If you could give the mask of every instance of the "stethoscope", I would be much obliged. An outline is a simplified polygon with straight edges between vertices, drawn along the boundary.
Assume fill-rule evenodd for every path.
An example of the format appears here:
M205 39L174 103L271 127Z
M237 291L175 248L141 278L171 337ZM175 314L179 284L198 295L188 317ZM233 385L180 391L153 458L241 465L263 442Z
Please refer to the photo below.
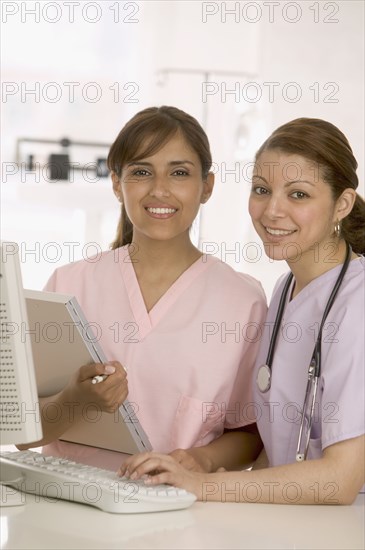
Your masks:
M304 402L296 454L296 460L300 462L306 459L308 451L316 397L318 385L318 381L321 373L321 346L322 330L328 314L333 304L350 262L352 250L350 245L346 243L347 248L345 260L327 303L322 319L308 371L308 378ZM256 381L259 389L263 394L271 388L272 368L273 360L276 343L291 282L294 274L290 273L285 283L281 296L275 321L273 333L270 342L266 363L259 368Z

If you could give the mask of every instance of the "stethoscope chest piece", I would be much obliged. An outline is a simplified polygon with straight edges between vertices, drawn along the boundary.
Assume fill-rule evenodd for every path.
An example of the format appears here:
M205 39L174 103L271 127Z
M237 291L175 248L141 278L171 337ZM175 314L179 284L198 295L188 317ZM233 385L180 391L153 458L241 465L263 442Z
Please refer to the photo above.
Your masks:
M258 371L256 380L259 390L263 393L267 392L270 389L271 385L271 370L269 366L265 364L260 367Z

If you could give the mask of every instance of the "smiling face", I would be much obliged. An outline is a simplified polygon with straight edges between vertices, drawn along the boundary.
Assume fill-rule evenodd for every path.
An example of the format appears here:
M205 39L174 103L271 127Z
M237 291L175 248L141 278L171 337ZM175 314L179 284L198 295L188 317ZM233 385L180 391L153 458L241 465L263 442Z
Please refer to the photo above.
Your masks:
M315 261L315 251L324 252L327 248L327 257L334 248L334 224L343 217L341 209L342 200L334 201L330 186L323 180L321 172L316 164L299 155L290 155L277 149L265 150L257 160L252 181L252 186L249 203L249 210L254 226L264 245L266 254L271 258L277 260L286 260L289 264L298 260L311 262Z
M113 184L115 194L123 201L127 214L133 225L133 242L137 242L141 239L146 238L159 241L180 238L189 240L189 229L197 214L201 203L206 202L212 192L213 184L213 174L209 174L203 182L201 162L197 154L187 143L181 134L177 133L162 147L155 153L148 157L130 161L123 166L120 179L113 173Z

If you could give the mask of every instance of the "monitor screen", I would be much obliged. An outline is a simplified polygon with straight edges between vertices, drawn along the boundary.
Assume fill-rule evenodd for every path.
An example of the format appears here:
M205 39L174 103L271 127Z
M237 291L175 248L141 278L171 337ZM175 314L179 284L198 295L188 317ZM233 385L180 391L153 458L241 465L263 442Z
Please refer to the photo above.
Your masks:
M42 439L42 430L31 344L30 340L26 306L22 282L19 254L19 246L13 242L1 242L0 287L0 319L1 323L0 344L0 444L5 445L30 443Z

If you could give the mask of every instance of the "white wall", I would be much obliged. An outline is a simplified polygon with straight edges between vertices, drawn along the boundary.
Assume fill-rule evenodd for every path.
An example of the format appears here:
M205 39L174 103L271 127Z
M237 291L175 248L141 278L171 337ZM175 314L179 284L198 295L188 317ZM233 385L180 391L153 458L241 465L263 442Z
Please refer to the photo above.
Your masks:
M362 99L364 90L363 1L318 2L234 2L150 2L80 2L74 5L74 22L70 21L70 6L63 2L2 2L3 81L2 126L3 209L2 238L22 243L26 262L22 264L25 286L41 288L56 265L82 257L87 242L94 240L105 249L113 237L119 211L107 181L92 181L92 176L77 174L74 183L34 183L35 176L19 172L10 176L17 137L68 138L111 143L123 124L137 111L152 104L173 104L190 112L205 125L212 145L217 181L214 195L203 211L200 225L202 245L235 267L261 279L269 296L277 275L287 269L284 264L273 264L262 256L259 261L254 261L259 242L252 229L247 211L249 187L247 166L262 140L279 124L300 116L314 116L327 119L339 126L349 138L359 162L360 182L364 181L363 128L364 112ZM49 152L59 152L59 147L23 146L23 155L33 151L40 163L46 162ZM84 163L96 159L97 150L72 148L72 161ZM75 82L75 99L71 102L68 82ZM207 87L216 93L203 100L203 85ZM37 85L40 91L39 97L24 93ZM39 21L28 11L39 5ZM165 79L157 76L164 69L173 69ZM92 101L96 89L101 93L100 100ZM58 101L51 101L57 91L63 93ZM270 83L275 83L273 99L269 93ZM292 101L296 90L301 92L298 101ZM237 94L224 94L224 90L236 90ZM71 256L70 241L76 242ZM17 14L9 12L17 6ZM115 22L117 6L119 22Z

